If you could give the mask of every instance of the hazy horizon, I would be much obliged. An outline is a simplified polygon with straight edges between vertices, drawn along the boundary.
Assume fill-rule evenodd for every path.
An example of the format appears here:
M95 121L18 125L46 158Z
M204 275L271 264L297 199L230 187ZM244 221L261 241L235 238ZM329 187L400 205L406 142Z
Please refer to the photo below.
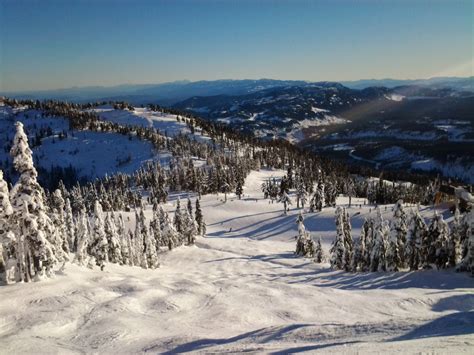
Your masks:
M469 77L473 75L472 1L419 0L394 2L369 0L313 1L247 1L187 1L73 0L65 2L58 0L5 0L0 3L0 92L11 92L51 90L97 86L106 87L121 85L158 84L183 80L200 81L270 78L276 80L333 81L377 80L384 79L413 80L443 76Z

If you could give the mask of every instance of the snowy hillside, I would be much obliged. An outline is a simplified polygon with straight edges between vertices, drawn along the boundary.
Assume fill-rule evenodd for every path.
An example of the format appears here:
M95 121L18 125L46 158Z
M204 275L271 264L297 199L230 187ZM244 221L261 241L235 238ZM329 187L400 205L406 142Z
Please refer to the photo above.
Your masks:
M398 352L408 353L431 352L469 353L474 345L474 280L464 273L456 273L452 270L390 273L351 273L330 270L328 263L316 264L310 260L294 257L297 209L293 206L287 216L283 215L282 204L263 199L261 184L270 177L282 177L284 170L253 171L246 180L241 201L230 193L226 204L222 194L203 196L201 203L207 223L207 236L198 238L196 246L184 246L160 256L160 269L152 270L108 264L103 272L70 264L54 279L38 283L18 284L0 288L0 331L1 353L36 353L40 348L43 353L134 353L138 352L171 353L195 351L206 353L247 351L256 353L337 352L361 352L365 353ZM328 206L318 213L305 213L305 225L314 237L322 236L325 253L334 238L334 208ZM374 206L366 205L364 199L353 199L353 207L348 208L352 221L354 235L359 235L363 219L374 212ZM178 195L183 199L187 194L174 194L163 207L172 213ZM392 205L380 206L384 217L390 218ZM133 228L133 213L123 213L128 227ZM434 211L422 206L422 215L430 218ZM338 198L338 205L348 204L346 198ZM152 212L149 205L146 213L149 218Z
M44 130L46 136L41 139L41 144L33 147L35 163L40 167L47 169L56 166L66 168L72 165L78 172L80 177L86 177L90 178L101 177L119 172L131 173L135 171L147 161L159 160L160 156L154 151L151 144L140 140L135 137L112 133L70 130L67 120L55 117L43 117L41 112L33 110L12 110L4 105L0 110L0 129L2 136L0 155L0 162L4 162L9 159L9 145L13 138L15 132L14 125L15 121L23 122L28 133L30 141L34 142L35 136ZM58 137L63 132L68 134L64 137Z

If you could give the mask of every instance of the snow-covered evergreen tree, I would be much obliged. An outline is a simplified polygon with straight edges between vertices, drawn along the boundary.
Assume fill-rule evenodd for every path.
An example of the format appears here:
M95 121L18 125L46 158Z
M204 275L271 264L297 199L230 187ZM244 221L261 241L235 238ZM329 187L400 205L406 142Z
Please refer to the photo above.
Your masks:
M457 205L454 214L454 216L451 228L451 232L449 240L449 266L453 267L457 265L461 262L462 258L461 235L461 222L460 213Z
M65 221L65 228L66 238L68 245L70 251L75 251L75 244L76 246L75 237L75 224L71 206L70 199L66 197L65 204L65 210L64 215Z
M296 190L297 208L299 209L301 203L301 208L303 208L303 210L308 198L306 190L303 179L299 177L298 177L296 181Z
M160 209L154 209L153 214L153 218L150 223L150 232L153 237L155 239L155 243L158 253L160 246L166 245L163 240L161 225L161 222Z
M472 276L474 277L474 208L472 208L470 212L466 213L463 218L462 222L466 228L463 232L466 236L467 246L467 250L461 262L457 267L457 271L470 271Z
M398 200L394 207L394 215L392 220L390 224L390 230L389 247L387 253L387 264L389 271L398 271L404 267L405 267L405 255L404 251L406 242L407 229L407 225L406 214L403 208L403 200Z
M417 270L421 267L423 259L422 254L422 242L425 238L427 232L427 228L426 224L424 220L421 216L419 212L419 207L414 212L410 222L407 236L407 240L405 252L406 258L407 263L410 270Z
M142 228L142 234L144 242L144 259L143 257L144 262L142 267L147 268L153 269L158 267L159 265L157 252L155 240L149 231L149 229L144 222Z
M315 190L310 202L310 211L313 212L317 211L321 211L324 205L324 193L324 185L321 181Z
M334 269L340 269L338 270L344 269L345 265L344 263L345 261L344 257L345 255L345 248L344 217L344 211L341 207L337 207L335 212L336 216L336 237L334 241L330 250L331 258L331 267Z
M54 238L56 250L63 250L66 255L70 251L69 247L68 236L68 232L66 228L65 209L65 201L63 197L60 189L56 189L52 195L52 207L51 220L52 220L56 237Z
M55 250L54 243L50 238L54 237L52 232L54 228L50 219L47 215L44 203L44 191L37 181L37 172L33 163L32 152L28 145L28 141L21 122L17 122L14 140L10 153L13 158L13 165L20 175L19 179L10 193L13 212L10 223L17 238L17 250L16 248L19 281L30 281L33 275L38 279L45 275L53 275L53 266L57 261L56 254L61 252Z
M351 271L351 266L353 255L353 242L351 230L352 230L349 213L343 207L343 221L344 227L343 225L344 237L344 267L346 271Z
M122 259L122 247L120 242L120 238L118 233L114 214L113 212L106 214L104 225L104 228L107 240L108 246L108 261L114 263L121 264L123 260Z
M88 246L90 242L90 237L88 225L88 219L84 206L79 213L77 218L76 235L76 252L75 261L81 265L85 264L87 260L87 252Z
M366 255L366 237L368 230L368 223L366 219L361 229L361 230L359 239L355 242L354 248L351 265L351 271L365 271L367 266L366 260L364 259Z
M179 245L179 234L169 219L169 218L166 213L164 226L162 230L163 238L167 244L170 251L174 248Z
M197 231L198 235L204 236L206 233L206 226L201 209L199 200L197 198L196 203L195 215L195 219L197 226Z
M428 228L428 230L422 243L423 268L432 268L435 266L438 268L443 267L448 260L448 248L449 228L441 215L436 212Z
M197 225L193 218L189 213L186 209L183 214L183 234L187 244L192 246L195 242L195 238L197 234Z
M387 271L387 254L388 242L390 230L387 221L384 221L382 217L379 209L377 207L377 218L375 222L374 231L375 229L373 247L371 252L370 267L371 271Z
M180 203L180 199L178 198L177 200L175 212L173 221L174 227L178 233L182 233L182 230L183 218Z
M436 216L437 222L436 220L437 228L439 231L437 239L435 241L435 245L436 249L434 262L437 268L438 269L447 267L449 260L449 248L450 244L449 237L450 233L448 225L444 220L442 215L440 214Z
M3 281L6 283L10 283L16 281L16 257L15 253L16 241L15 235L13 233L10 218L13 213L13 209L10 202L8 187L7 183L3 178L3 173L0 169L0 273L3 272Z
M102 271L103 270L108 260L108 242L107 237L105 231L105 225L102 207L99 201L96 199L94 206L93 224L91 236L90 253L95 259L96 265L100 267Z
M320 263L323 262L324 258L324 252L322 248L321 239L321 237L319 237L316 243L314 255L314 259L316 263Z
M120 241L121 248L122 262L123 265L128 265L132 266L131 253L132 246L132 242L130 238L130 234L125 230L125 226L122 213L119 213L116 220L117 230L117 234Z

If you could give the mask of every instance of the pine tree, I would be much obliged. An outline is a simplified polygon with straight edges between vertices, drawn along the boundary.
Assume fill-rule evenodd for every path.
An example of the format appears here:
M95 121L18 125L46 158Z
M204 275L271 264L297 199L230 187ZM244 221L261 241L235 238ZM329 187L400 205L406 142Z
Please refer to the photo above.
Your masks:
M389 232L390 232L387 222L383 220L379 208L377 208L377 218L375 222L374 231L375 229L373 247L371 252L370 267L370 271L387 271L387 259L386 257L388 245Z
M142 266L146 268L154 269L159 266L158 258L155 241L154 237L152 236L147 227L145 223L143 226L142 232L144 243L144 256L143 260L145 261Z
M179 234L169 219L169 218L166 214L164 226L162 230L163 238L166 242L168 246L169 250L171 250L177 246L179 245Z
M359 271L357 270L365 271L366 267L366 262L364 258L366 254L366 237L368 226L367 220L365 220L363 225L361 229L360 238L355 242L354 249L351 264L351 270L354 271Z
M75 244L76 246L75 237L75 226L71 205L69 198L66 198L65 205L65 215L64 213L65 221L65 227L66 237L70 252L71 251L75 251Z
M21 122L17 122L14 142L10 152L13 158L13 164L16 170L20 173L20 177L11 192L11 204L13 208L12 221L13 230L17 237L17 245L16 252L18 268L18 281L30 281L33 275L38 279L44 275L51 276L53 272L53 266L57 261L54 244L50 238L54 236L47 233L53 230L52 222L46 213L44 202L44 191L37 181L37 172L33 163L32 152L28 145L28 141Z
M405 259L404 250L406 242L407 228L406 214L403 208L403 201L399 200L394 207L394 216L390 225L390 233L389 246L387 255L387 259L388 267L389 271L398 271L405 266Z
M160 246L166 245L163 240L161 225L160 218L160 211L161 210L157 209L153 211L153 218L151 222L150 223L150 232L154 239L155 239L155 243L157 251L158 253L159 251Z
M132 266L131 253L132 246L132 242L130 238L130 234L125 230L125 226L122 213L119 213L116 222L117 230L117 234L120 241L121 248L122 262L123 265L128 265Z
M345 241L344 224L344 211L341 207L337 207L335 212L336 216L336 237L334 241L330 250L331 256L331 266L333 269L337 269L341 270L344 269L344 264L345 246L344 239Z
M65 209L65 201L63 197L60 189L56 189L52 195L52 210L51 219L53 223L54 229L55 234L56 232L56 237L54 238L56 250L60 250L64 251L64 260L69 252L68 231L66 230Z
M16 254L15 256L16 239L13 233L10 218L13 213L13 209L10 202L8 187L7 183L3 179L3 173L0 169L0 272L4 273L3 281L7 284L16 280Z
M96 265L100 267L102 271L103 270L108 260L108 244L107 237L105 231L105 226L103 214L102 207L98 200L96 200L94 206L93 227L92 231L90 251L92 256L95 258Z
M191 200L188 197L187 202L187 210L189 214L189 217L190 215L192 219L193 217L193 209Z
M196 203L195 218L197 225L197 231L198 235L204 236L206 233L206 226L203 217L202 211L201 209L199 200L197 198Z
M87 257L87 250L90 240L87 215L84 206L79 213L77 220L76 239L76 253L75 260L78 264L83 265L85 264Z
M343 208L343 220L344 228L343 226L344 236L344 267L346 271L350 271L351 270L351 266L353 254L353 241L351 231L352 230L351 226L349 213L347 212L345 208Z
M305 204L307 201L307 194L303 179L299 178L298 177L296 184L296 190L297 206L298 210L300 207L300 202L301 204L301 208L305 209L304 208Z
M405 253L408 266L412 271L417 270L421 267L423 259L422 254L422 242L425 238L427 232L427 228L426 224L424 220L421 216L418 207L412 216L408 231L407 241Z
M324 253L322 247L321 241L321 237L319 237L317 242L316 245L314 255L314 259L316 263L322 263L324 259Z
M448 246L449 230L441 215L436 212L429 226L424 240L422 240L422 255L424 256L423 263L423 267L428 268L435 266L438 268L443 267L444 261L448 259Z
M195 243L195 239L197 232L197 227L196 223L193 218L188 212L189 211L185 210L183 215L183 219L184 223L183 233L188 245L192 245Z
M104 224L104 230L106 235L108 246L108 261L115 263L122 264L122 247L120 241L119 235L117 232L117 228L114 214L111 212L106 215Z
M239 179L237 180L236 189L236 195L238 196L239 200L240 200L243 193L243 184L241 180Z
M304 220L303 214L299 213L296 222L298 226L298 234L297 238L295 254L299 256L305 256L307 252L306 251L306 244L307 244L306 240L307 236L306 229L303 222Z
M310 210L311 212L320 211L322 210L324 203L324 185L321 181L317 186L313 195L310 202Z
M178 233L182 233L182 219L183 221L182 213L180 205L180 200L178 197L177 202L174 217L173 223L175 228Z
M435 264L438 269L445 268L449 261L449 237L450 233L448 225L444 220L441 214L437 216L437 224L439 232L438 237L435 242L436 251L435 256Z
M457 265L461 262L462 258L461 235L461 225L460 214L458 206L456 207L452 224L451 231L449 246L449 264L452 268Z

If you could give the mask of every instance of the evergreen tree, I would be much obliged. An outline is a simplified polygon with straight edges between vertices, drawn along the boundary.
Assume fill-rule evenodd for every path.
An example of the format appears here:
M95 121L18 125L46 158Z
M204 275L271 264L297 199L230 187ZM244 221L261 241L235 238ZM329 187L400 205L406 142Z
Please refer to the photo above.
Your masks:
M341 207L337 207L335 212L336 216L336 237L334 241L330 250L331 256L331 266L333 269L337 269L341 270L344 269L345 255L345 242L344 223L344 211Z
M324 185L323 183L319 183L316 189L310 202L310 210L311 212L320 211L322 210L324 203Z
M158 257L156 247L155 240L149 231L145 223L144 222L142 232L144 243L144 251L145 257L143 258L144 262L143 267L153 269L159 267Z
M203 217L202 211L201 209L199 200L197 198L196 203L195 219L197 226L197 231L198 235L204 236L206 233L206 226Z
M177 246L179 245L179 234L169 219L167 215L166 216L164 226L162 230L163 238L166 242L168 246L169 250L171 250Z
M117 228L114 214L112 212L107 214L106 213L104 229L106 235L108 247L108 261L115 263L122 264L122 249L118 232L117 233Z
M435 264L437 269L444 268L448 265L449 259L449 242L450 244L449 237L450 233L448 225L444 220L442 215L440 213L437 217L437 227L439 231L438 237L435 242L436 251L435 256Z
M236 195L238 196L239 200L240 200L243 193L243 184L241 180L239 179L237 180L236 189Z
M173 223L175 228L178 233L182 233L183 229L182 225L183 223L182 219L183 221L182 213L180 205L180 200L178 197L177 201L176 206Z
M84 206L79 213L77 218L76 239L76 253L75 260L79 265L84 265L87 259L87 251L90 240L87 215Z
M53 223L54 229L55 234L56 232L56 237L54 238L56 250L63 250L65 254L69 253L68 231L66 230L65 207L65 202L60 189L56 189L52 195L52 210L51 219Z
M11 221L10 220L13 213L13 209L10 202L8 187L7 183L3 179L3 173L0 169L0 273L3 273L3 280L6 284L16 281L16 254L15 256L16 238L12 231Z
M371 252L370 267L370 271L387 271L387 259L386 257L387 253L389 233L390 231L387 222L383 220L379 208L377 208L377 218L375 224L374 242L373 247Z
M184 236L188 245L192 245L195 243L195 239L197 232L197 227L196 223L193 218L188 212L189 211L185 210L183 216L184 225L183 232Z
M322 263L324 259L324 254L321 243L321 237L319 237L316 244L314 255L314 259L316 263Z
M422 254L422 242L425 238L427 232L427 228L426 224L424 220L421 216L419 212L419 208L417 208L412 216L408 231L407 243L405 252L406 256L407 263L410 270L417 270L421 267L423 259Z
M75 251L75 244L76 246L75 237L75 225L71 206L70 199L66 197L65 206L65 215L64 213L65 221L65 226L66 238L68 245L70 251Z
M344 267L346 271L351 271L351 266L353 255L353 241L351 231L351 226L349 213L343 207L343 221L344 227L343 225L344 239Z
M406 242L407 228L406 214L403 208L403 201L399 200L394 207L394 216L390 225L390 233L389 246L387 255L387 259L388 267L389 271L398 271L405 266L405 259L404 250Z
M33 163L32 152L28 145L28 141L21 122L17 122L14 142L10 152L13 158L13 165L20 175L19 179L10 193L13 212L11 219L11 223L14 232L17 236L17 246L16 251L19 281L30 281L33 275L38 279L44 275L51 276L53 272L53 266L57 261L56 256L57 252L51 239L54 235L47 233L53 231L52 223L46 212L44 204L44 191L37 181L37 172Z
M368 223L366 219L361 229L360 237L356 242L354 248L351 264L351 270L354 271L359 271L357 270L365 271L367 264L364 258L366 254L366 236L368 229Z
M458 206L456 207L452 224L451 231L449 246L449 266L453 267L457 265L461 262L462 258L461 235L461 223L460 214Z
M122 261L121 264L126 265L131 265L131 251L132 245L129 233L125 230L125 226L122 213L119 213L116 222L117 230L117 234L120 241Z
M95 259L95 264L103 270L108 260L108 244L107 237L105 231L105 226L102 207L98 200L96 200L94 205L93 226L91 240L90 250L91 254Z

